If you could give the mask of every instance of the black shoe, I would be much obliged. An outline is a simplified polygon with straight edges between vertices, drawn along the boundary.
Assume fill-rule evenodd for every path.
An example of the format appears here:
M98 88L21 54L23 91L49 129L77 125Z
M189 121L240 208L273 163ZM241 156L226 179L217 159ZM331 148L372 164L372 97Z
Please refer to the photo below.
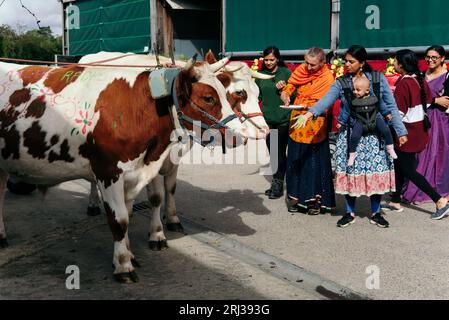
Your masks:
M338 219L337 226L340 227L345 227L349 225L349 224L353 224L355 221L355 219L351 214L347 213L347 214L343 216L339 221Z
M382 212L378 212L369 219L370 223L375 224L380 227L385 228L389 227L389 225L388 221L384 219L381 213Z
M269 189L265 190L265 193L263 193L267 196L269 196L271 194L272 190L271 186Z
M274 179L272 183L271 189L271 193L268 195L269 199L277 199L283 196L283 184L284 184L283 180Z

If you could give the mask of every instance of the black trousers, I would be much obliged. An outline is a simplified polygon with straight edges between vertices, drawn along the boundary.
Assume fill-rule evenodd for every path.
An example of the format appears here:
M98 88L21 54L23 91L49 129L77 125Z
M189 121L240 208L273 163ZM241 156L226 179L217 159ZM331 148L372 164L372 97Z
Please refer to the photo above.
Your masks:
M284 124L282 125L269 125L270 129L270 134L267 136L266 141L267 146L270 152L270 162L273 166L277 162L277 171L274 167L275 172L273 172L273 179L284 180L287 166L287 149L289 133L289 124ZM277 130L277 140L270 142L272 136L275 136L273 130ZM271 143L277 143L277 148L271 146Z
M416 153L408 153L402 152L396 149L396 151L398 158L394 160L395 173L396 185L396 192L392 193L391 201L397 203L401 202L401 197L402 189L404 184L405 178L409 179L412 182L421 190L426 194L436 203L441 197L429 183L420 173L416 171L417 166Z

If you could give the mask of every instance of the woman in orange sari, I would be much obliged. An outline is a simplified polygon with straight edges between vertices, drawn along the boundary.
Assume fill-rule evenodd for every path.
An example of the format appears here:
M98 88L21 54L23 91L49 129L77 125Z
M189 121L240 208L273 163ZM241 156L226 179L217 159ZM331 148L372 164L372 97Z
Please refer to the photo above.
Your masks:
M290 125L287 162L287 207L289 212L301 212L314 215L320 213L329 212L335 205L335 197L328 138L328 125L327 112L313 121L309 121L304 128L296 128L292 126L298 116L302 115L320 99L324 96L334 82L333 73L327 68L324 51L320 48L310 48L304 57L305 63L298 66L290 78L281 95L283 102L288 106L291 94L296 91L297 95L294 104L303 106L303 109L292 111Z

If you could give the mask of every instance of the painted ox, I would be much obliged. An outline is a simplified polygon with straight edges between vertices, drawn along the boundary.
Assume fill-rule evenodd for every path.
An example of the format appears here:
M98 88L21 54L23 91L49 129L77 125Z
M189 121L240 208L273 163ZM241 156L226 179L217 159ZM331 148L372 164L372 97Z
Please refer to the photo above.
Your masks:
M225 88L214 73L225 61L219 61L218 66L189 61L173 81L172 95L155 100L151 95L149 84L151 72L142 68L132 68L88 66L73 66L62 68L53 68L0 63L0 200L0 243L2 247L8 246L3 218L3 201L8 175L14 181L49 186L70 180L82 178L95 181L102 195L108 223L112 233L114 244L113 262L115 279L121 282L137 282L137 277L133 265L134 259L128 237L128 223L134 199L144 187L158 175L168 156L172 146L180 142L171 138L172 130L180 128L179 116L183 115L219 129L223 137L227 128L231 128L241 135L245 135L241 122L236 118L226 97ZM132 56L120 62L130 65L151 65L148 56ZM183 121L185 128L192 130L191 124Z
M235 113L245 127L248 137L254 139L264 139L269 132L269 128L265 121L258 102L259 93L259 89L252 78L271 79L273 76L258 73L251 70L246 63L238 61L232 61L218 71L227 76L230 80L225 83L228 99ZM155 250L161 250L168 247L166 238L163 229L160 212L162 204L165 203L165 208L166 228L171 231L180 232L184 231L177 213L174 195L176 188L176 182L178 169L178 165L172 162L168 157L162 166L158 175L148 184L147 189L148 198L151 205L150 211L149 244L150 249ZM107 60L124 54L120 53L100 52L102 53L85 56L79 61L85 63L92 63L96 61ZM91 188L88 212L90 214L98 214L100 210L99 207L99 200L94 183ZM205 57L207 62L214 65L218 63L213 53L209 51ZM170 63L170 60L160 57L160 63ZM115 63L119 64L121 60L117 60L104 63ZM182 65L183 62L177 61L177 65Z

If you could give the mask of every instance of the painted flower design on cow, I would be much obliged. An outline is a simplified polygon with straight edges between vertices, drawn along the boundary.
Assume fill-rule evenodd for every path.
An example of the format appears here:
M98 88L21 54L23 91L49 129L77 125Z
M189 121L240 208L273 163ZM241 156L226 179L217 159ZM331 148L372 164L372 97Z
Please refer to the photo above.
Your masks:
M44 102L46 97L54 97L55 95L55 94L52 89L44 86L44 87L41 86L37 84L35 84L30 87L31 92L32 92L37 95L39 100L43 102Z
M42 96L51 96L55 95L55 94L51 88L46 87L42 87L36 84L34 86L33 84L30 88L32 92Z
M81 130L81 134L86 135L88 127L92 126L93 122L92 121L93 115L94 117L94 112L89 112L90 106L90 104L86 103L85 102L84 109L85 110L80 110L79 113L79 118L75 118L75 123L79 125L79 127L72 128L71 135L78 135L80 132L80 128Z

